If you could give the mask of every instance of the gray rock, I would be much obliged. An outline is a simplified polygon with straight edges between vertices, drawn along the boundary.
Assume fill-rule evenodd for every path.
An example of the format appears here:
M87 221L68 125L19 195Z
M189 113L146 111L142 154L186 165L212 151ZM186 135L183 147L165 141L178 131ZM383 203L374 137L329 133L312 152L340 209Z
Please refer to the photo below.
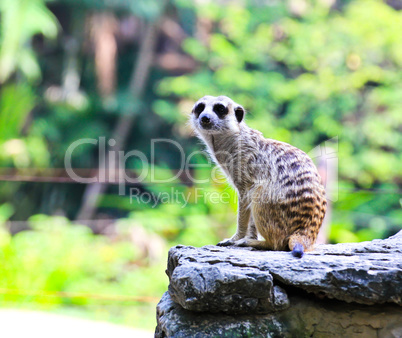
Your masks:
M284 329L282 324L273 316L265 316L263 322L261 317L257 315L253 316L244 315L234 316L219 314L202 313L185 310L171 299L167 291L163 296L157 307L157 327L155 333L155 337L193 337L197 338L206 337L258 337L267 336L267 332L271 332L269 336L275 337L279 337Z
M167 274L170 280L169 293L172 300L181 305L184 309L201 312L223 312L229 314L265 314L284 309L289 306L287 292L291 292L300 294L311 293L319 297L333 298L341 301L372 305L372 304L395 303L402 306L402 231L396 235L385 240L377 240L370 242L318 246L314 251L306 253L302 259L292 257L291 252L267 251L260 251L248 248L243 248L207 246L200 248L177 246L169 251Z
M261 271L255 268L249 267L238 268L234 270L232 265L222 261L223 262L208 264L200 264L196 263L179 265L175 267L171 277L171 281L169 287L169 293L175 301L187 309L195 311L224 312L235 314L242 313L266 313L285 308L288 306L287 295L282 289L273 285L273 279L268 271Z
M298 296L290 295L290 305L286 310L264 315L240 315L234 316L226 314L215 314L189 311L184 309L170 298L169 294L165 293L157 307L157 326L154 337L282 337L362 337L366 338L375 337L402 337L402 307L392 304L371 306L355 304L346 305L342 302L334 300L323 300L303 298Z

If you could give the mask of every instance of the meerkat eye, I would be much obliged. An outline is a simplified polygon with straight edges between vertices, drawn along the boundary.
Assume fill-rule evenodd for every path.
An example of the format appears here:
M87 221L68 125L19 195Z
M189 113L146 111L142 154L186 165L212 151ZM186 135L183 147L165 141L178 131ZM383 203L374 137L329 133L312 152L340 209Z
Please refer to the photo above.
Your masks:
M241 107L236 107L235 110L235 114L236 118L239 123L243 120L244 116L244 109Z
M219 118L223 118L226 114L227 116L228 111L227 107L221 104L215 104L213 108L213 111L217 114Z
M201 103L197 105L194 109L194 114L196 115L197 119L198 117L205 108L205 104L203 103Z

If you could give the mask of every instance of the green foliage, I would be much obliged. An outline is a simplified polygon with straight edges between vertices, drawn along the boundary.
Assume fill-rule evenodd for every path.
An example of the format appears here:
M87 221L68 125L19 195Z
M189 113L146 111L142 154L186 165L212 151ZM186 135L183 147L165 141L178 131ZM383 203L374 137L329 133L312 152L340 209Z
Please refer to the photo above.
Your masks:
M87 227L79 225L74 225L64 218L38 215L30 219L32 230L20 232L14 236L10 236L2 223L0 230L0 258L3 263L0 268L0 289L17 290L28 292L32 294L44 292L42 296L36 297L25 297L10 293L2 293L0 297L2 304L17 300L23 304L28 305L33 302L54 310L64 306L77 307L95 312L102 310L104 319L115 319L116 315L121 312L122 308L118 306L119 302L104 301L78 296L74 298L52 297L47 296L46 292L58 291L111 297L116 296L141 296L160 297L167 286L167 280L159 277L164 267L164 262L152 263L142 267L141 254L128 238L123 237L112 240L104 236L93 235ZM147 329L153 326L153 314L149 309L144 315ZM8 217L10 213L9 207L4 205L0 209L0 217ZM134 322L125 324L143 326L139 320ZM132 308L136 303L126 301L123 309L130 304ZM139 311L131 308L129 312ZM125 322L123 318L120 322Z
M33 35L40 33L49 38L55 38L57 34L58 28L56 19L46 6L43 0L15 0L11 1L0 1L1 24L0 37L1 44L0 51L0 83L4 83L15 70L19 70L31 81L40 77L40 69L33 52L29 45Z
M20 85L11 84L1 88L0 103L0 134L1 140L5 140L17 137L27 116L35 104L35 98L30 87L24 84Z
M36 102L37 98L33 92L32 88L26 84L8 84L0 87L0 164L9 166L22 167L28 167L32 166L41 167L46 167L48 164L48 151L47 146L40 134L31 133L25 138L19 138L21 130Z

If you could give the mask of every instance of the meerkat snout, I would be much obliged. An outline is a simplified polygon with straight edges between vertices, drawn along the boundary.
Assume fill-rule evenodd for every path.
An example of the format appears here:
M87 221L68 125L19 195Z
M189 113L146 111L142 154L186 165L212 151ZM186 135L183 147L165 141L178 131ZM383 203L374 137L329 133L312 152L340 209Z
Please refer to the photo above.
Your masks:
M202 128L207 129L211 129L213 124L212 121L212 116L210 114L206 113L202 113L199 117L200 124Z
M212 158L220 167L238 193L238 223L237 232L229 239L222 241L218 245L249 246L260 249L283 250L290 249L294 257L302 257L305 251L311 249L315 241L326 211L326 201L324 188L316 168L311 159L301 150L283 142L264 138L261 133L248 127L244 121L245 109L226 96L205 96L195 103L191 116L191 121L196 133L205 143ZM265 240L258 240L257 231Z

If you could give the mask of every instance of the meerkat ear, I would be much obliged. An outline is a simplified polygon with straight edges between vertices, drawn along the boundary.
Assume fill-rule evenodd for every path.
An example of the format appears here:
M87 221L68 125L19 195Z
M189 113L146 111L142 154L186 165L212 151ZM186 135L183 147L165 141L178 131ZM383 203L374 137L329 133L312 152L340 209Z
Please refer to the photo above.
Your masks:
M234 110L236 118L239 123L243 120L245 112L243 107L241 106L236 106Z

